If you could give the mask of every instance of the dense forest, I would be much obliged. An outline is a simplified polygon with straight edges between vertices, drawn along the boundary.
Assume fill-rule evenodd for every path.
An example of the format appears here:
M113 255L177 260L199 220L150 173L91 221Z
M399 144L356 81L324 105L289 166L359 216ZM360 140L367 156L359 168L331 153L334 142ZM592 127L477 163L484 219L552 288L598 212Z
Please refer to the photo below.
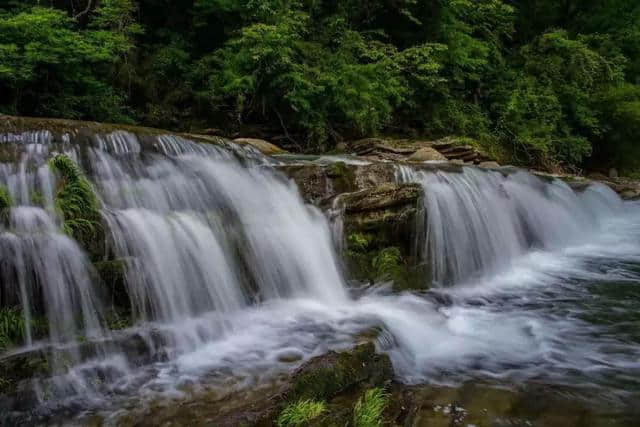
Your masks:
M0 0L0 113L142 124L179 130L216 127L232 133L247 126L279 134L284 142L307 151L330 151L342 140L378 134L407 135L435 138L451 135L467 138L497 156L521 164L579 170L585 167L617 167L629 175L640 172L640 59L640 2L633 0Z

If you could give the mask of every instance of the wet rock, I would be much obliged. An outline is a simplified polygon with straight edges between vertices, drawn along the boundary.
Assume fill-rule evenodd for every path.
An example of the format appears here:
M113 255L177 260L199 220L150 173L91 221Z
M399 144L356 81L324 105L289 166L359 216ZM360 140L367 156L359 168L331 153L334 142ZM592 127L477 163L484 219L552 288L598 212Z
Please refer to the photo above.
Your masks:
M497 162L493 161L487 161L483 162L480 162L478 166L482 168L492 169L497 168L501 167L500 166Z
M372 153L376 149L376 145L384 144L384 140L380 138L367 138L352 142L348 144L349 151L361 156Z
M615 179L619 177L618 172L619 171L615 168L611 168L609 171L609 178Z
M445 156L433 148L426 147L418 150L410 156L409 156L408 160L412 162L437 161L446 161L447 159Z
M314 204L319 204L326 199L333 195L333 188L331 184L331 179L327 173L326 167L318 165L286 165L280 168L285 174L295 182L302 196L305 201Z
M378 240L392 241L405 233L400 233L401 229L411 229L420 206L419 201L422 194L422 188L416 184L396 184L386 183L377 187L353 193L345 194L340 196L340 202L344 209L344 222L346 231L376 232Z
M325 205L332 198L343 193L348 193L371 188L387 183L395 183L395 170L393 164L383 163L376 163L368 165L354 165L337 162L329 165L301 164L280 166L280 170L290 178L294 180L304 200L317 205Z
M372 163L374 164L357 166L354 171L356 188L360 190L368 189L376 187L386 183L395 183L396 179L395 176L396 170L393 164L386 163Z
M95 262L94 265L96 272L108 291L114 304L119 307L126 307L130 306L130 303L126 288L126 276L127 262L133 262L133 259L114 259Z
M353 350L340 353L331 351L324 355L312 359L300 367L292 376L291 385L285 394L287 401L296 401L300 399L328 400L339 394L354 388L368 388L387 385L393 377L393 369L389 357L384 354L376 354L374 343L367 343L357 346Z
M232 141L239 145L249 145L257 149L265 155L269 155L282 154L286 153L286 151L275 145L269 142L262 139L252 138L237 138Z
M158 401L148 407L137 409L119 418L116 423L121 426L194 425L229 426L274 426L279 415L286 406L301 399L310 399L327 402L327 410L323 417L313 421L311 425L342 426L347 425L351 419L353 403L364 390L375 386L383 387L391 382L393 375L392 365L388 356L376 353L375 347L371 342L340 353L331 351L306 362L280 384L237 392L225 393L214 391L194 393L180 400Z
M341 142L336 145L335 150L340 153L343 153L347 151L348 149L347 143Z

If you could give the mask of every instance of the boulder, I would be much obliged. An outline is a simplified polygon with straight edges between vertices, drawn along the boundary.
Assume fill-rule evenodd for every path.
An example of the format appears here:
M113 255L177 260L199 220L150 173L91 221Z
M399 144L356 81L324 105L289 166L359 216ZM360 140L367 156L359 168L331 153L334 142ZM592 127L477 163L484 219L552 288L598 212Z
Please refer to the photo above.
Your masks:
M425 147L418 150L410 156L409 155L408 161L413 162L438 161L445 161L448 159L435 149L429 147Z
M487 169L499 168L500 166L497 162L493 161L484 161L486 162L481 162L478 166L482 168L489 168Z
M266 155L282 154L286 153L286 151L275 145L267 141L261 139L253 138L237 138L233 140L233 142L240 145L249 145L255 148L261 152Z
M375 188L353 193L343 195L341 199L345 206L346 213L355 213L377 211L409 204L415 205L421 194L421 187L417 184L399 184L385 183Z
M609 171L609 178L616 179L619 177L618 170L615 168L611 168Z
M367 388L379 386L383 386L393 379L393 369L389 357L385 354L376 354L375 345L371 342L357 346L353 350L340 353L331 351L321 356L311 359L300 367L293 375L291 385L285 394L288 401L296 401L300 399L328 400L343 392L356 388Z

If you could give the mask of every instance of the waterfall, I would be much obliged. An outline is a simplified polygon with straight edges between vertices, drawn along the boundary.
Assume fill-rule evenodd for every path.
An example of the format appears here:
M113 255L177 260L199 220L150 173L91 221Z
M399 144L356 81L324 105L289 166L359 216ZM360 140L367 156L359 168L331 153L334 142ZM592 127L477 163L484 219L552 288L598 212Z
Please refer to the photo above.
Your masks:
M180 136L81 131L60 135L40 131L0 135L0 184L14 201L8 213L0 208L0 307L18 307L25 325L23 346L1 354L0 363L34 353L45 353L50 371L30 381L36 399L8 403L0 393L0 410L22 405L27 409L14 420L29 420L34 408L92 408L116 414L146 398L190 392L203 383L221 392L275 378L311 357L348 346L375 330L379 350L390 354L398 379L407 382L461 382L476 378L511 379L517 382L533 378L559 383L607 384L591 372L610 372L621 377L637 369L638 345L622 331L619 341L606 326L587 322L592 307L575 306L574 301L591 301L587 284L631 283L638 278L634 265L640 262L636 205L622 202L608 187L596 184L574 188L563 181L538 177L517 169L486 170L464 166L459 170L397 166L397 181L422 184L425 212L416 225L416 250L430 273L424 283L439 285L428 291L393 293L383 284L351 291L346 287L334 246L343 241L343 200L338 196L326 213L304 203L294 183L273 167L273 161L251 149L220 140L218 144L202 144ZM56 196L64 183L49 167L48 160L60 153L66 154L84 170L99 200L104 236L99 243L77 241L63 232L63 219L56 210ZM101 283L96 268L105 262L121 265L124 278L119 284ZM114 312L122 311L132 321L119 331L109 323ZM570 368L585 374L567 380ZM115 298L116 291L125 294L124 302ZM47 328L38 324L46 316Z
M200 144L178 136L166 135L140 137L128 132L91 135L88 140L72 135L57 137L48 132L27 133L5 136L1 147L14 161L0 163L0 184L7 188L14 202L10 220L0 235L2 294L21 304L26 325L30 325L33 311L43 303L50 327L48 341L55 345L69 342L81 335L91 339L100 336L108 303L100 294L91 263L77 243L62 233L54 208L55 177L48 169L47 161L56 153L66 153L87 172L101 201L109 246L105 254L125 263L126 287L134 323L152 322L166 333L163 339L169 353L180 354L191 351L223 334L226 328L224 313L233 313L258 301L308 297L329 303L346 301L347 296L334 251L328 223L320 210L304 204L293 183L265 165L269 161L256 151L222 142L220 146ZM209 316L216 314L217 324L196 327L193 319ZM26 326L26 345L32 345L31 328Z
M432 280L437 284L459 283L507 269L514 260L533 249L551 250L585 241L598 227L602 219L621 212L623 208L621 200L611 189L601 184L594 184L576 193L566 182L558 180L547 181L521 170L505 172L466 167L458 172L414 169L401 165L397 170L397 179L402 182L413 182L421 184L424 190L425 215L420 220L417 246L429 268Z

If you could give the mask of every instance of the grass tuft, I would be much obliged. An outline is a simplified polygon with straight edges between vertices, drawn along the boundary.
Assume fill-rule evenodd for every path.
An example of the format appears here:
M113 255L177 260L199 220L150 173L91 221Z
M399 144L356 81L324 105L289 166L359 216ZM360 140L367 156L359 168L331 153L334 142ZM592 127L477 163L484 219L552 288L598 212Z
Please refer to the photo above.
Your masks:
M383 421L382 414L388 402L388 395L380 388L372 388L374 389L367 390L363 396L359 398L354 407L353 414L353 421L354 427L377 427L381 426Z
M320 415L326 410L326 406L324 402L309 400L301 400L288 405L282 412L277 419L276 424L279 427L295 427L302 426Z

